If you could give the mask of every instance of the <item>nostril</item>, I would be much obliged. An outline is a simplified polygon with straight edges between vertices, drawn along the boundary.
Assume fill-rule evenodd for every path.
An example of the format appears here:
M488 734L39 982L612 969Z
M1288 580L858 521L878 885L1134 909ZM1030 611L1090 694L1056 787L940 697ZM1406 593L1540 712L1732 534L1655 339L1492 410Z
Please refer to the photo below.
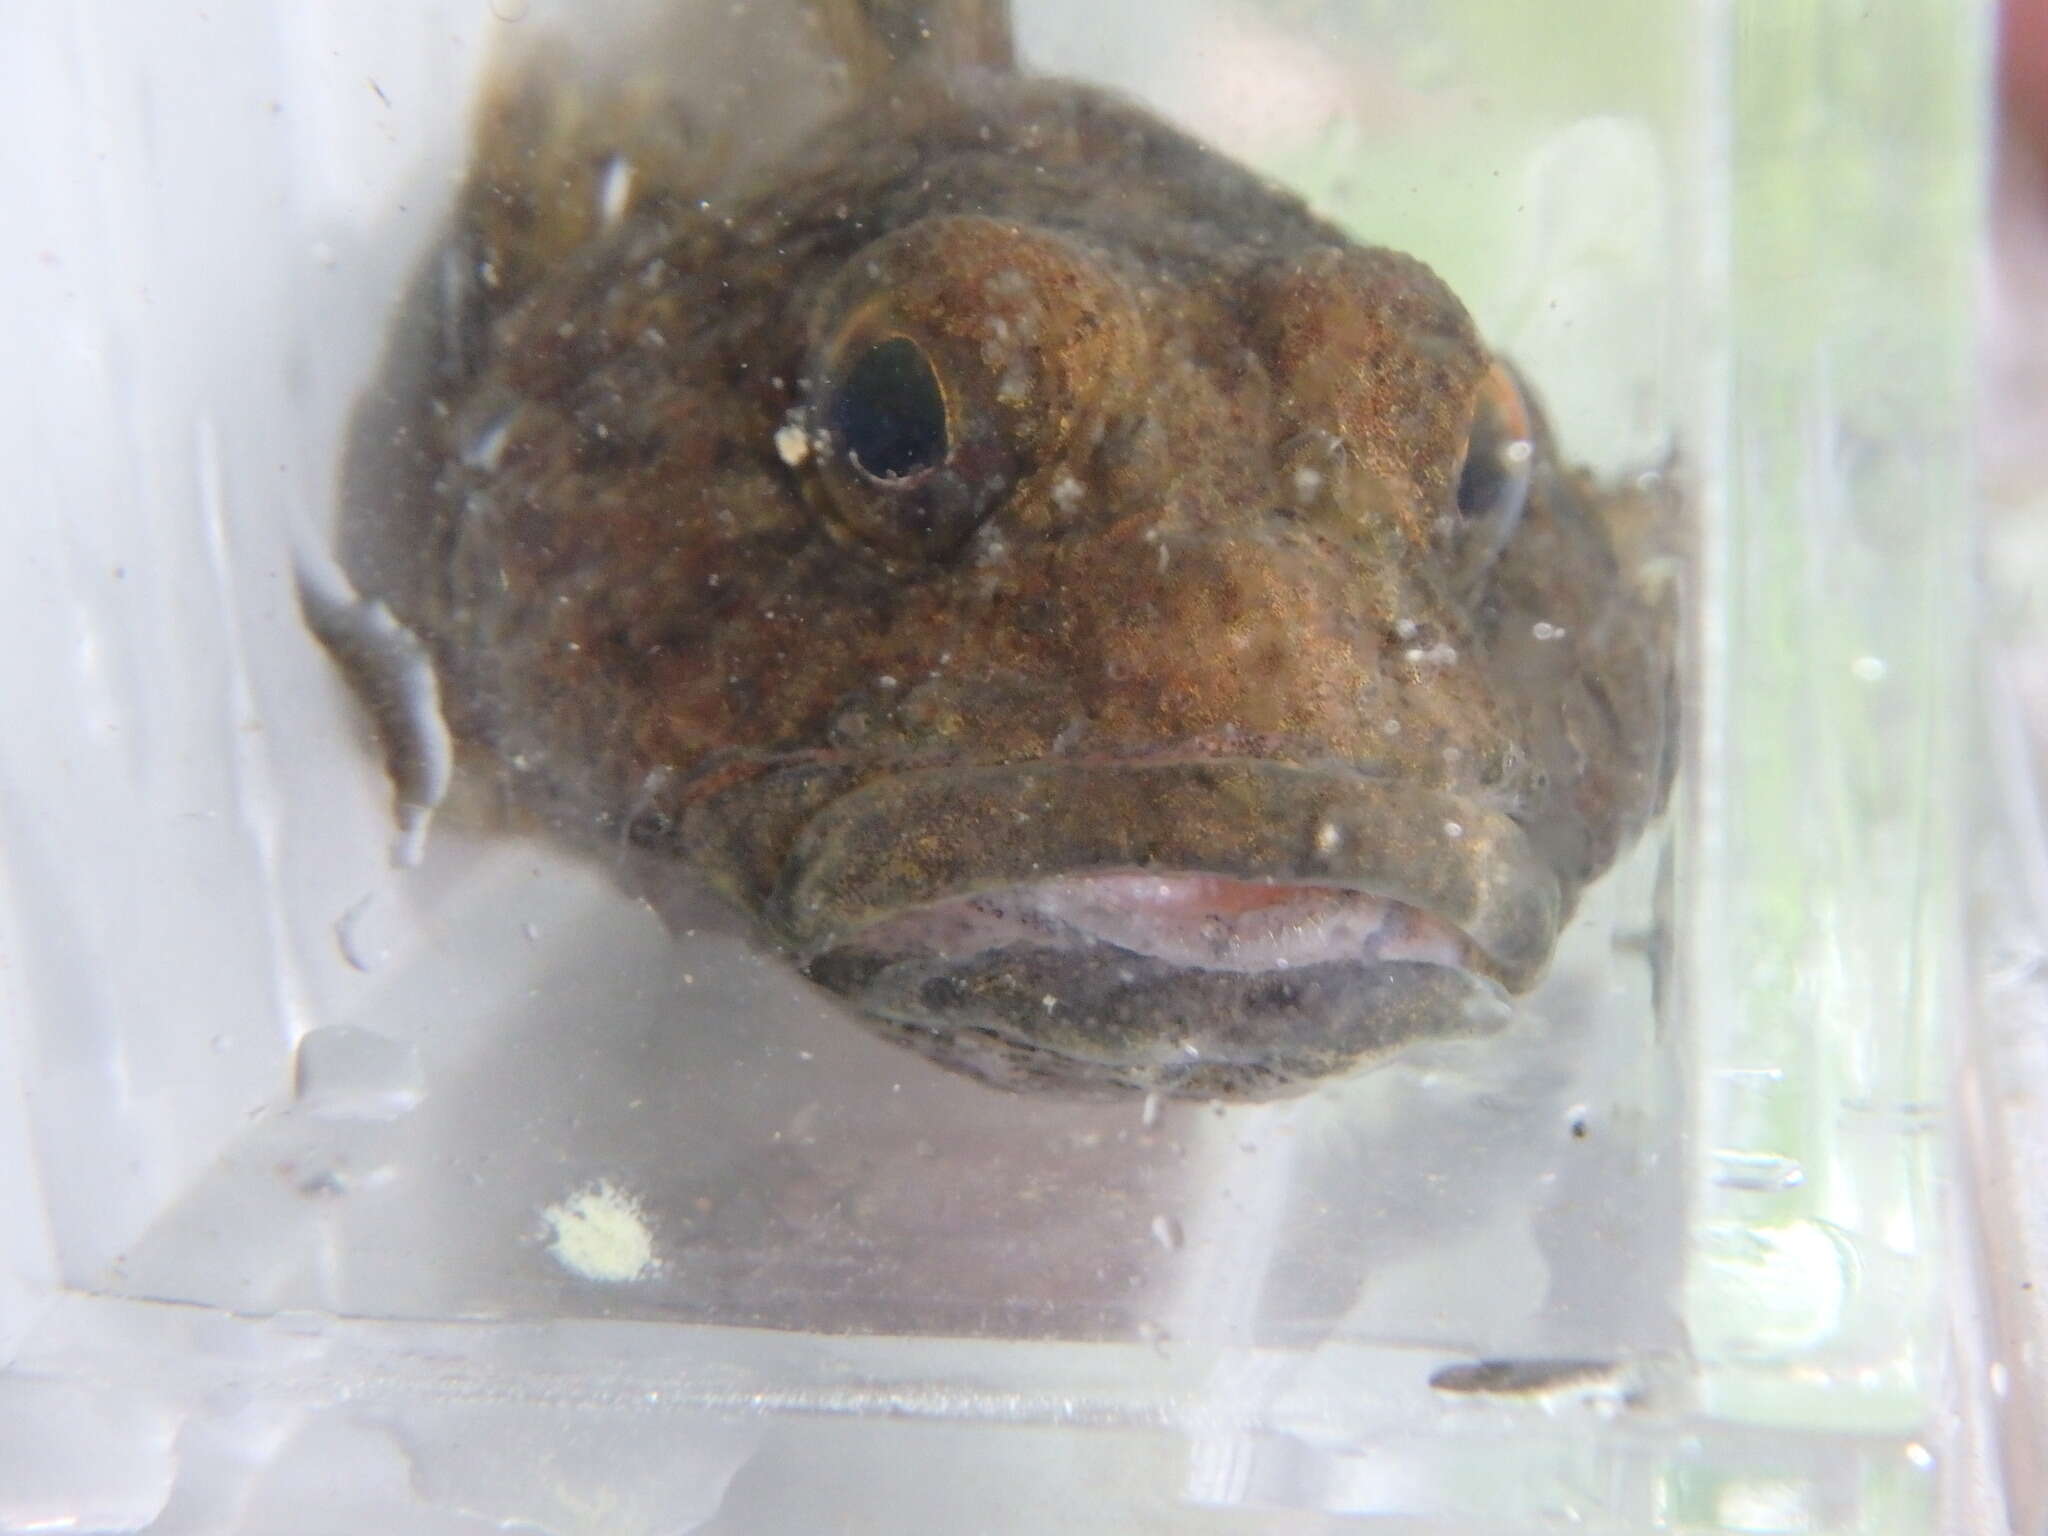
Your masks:
M1247 991L1244 1001L1249 1012L1288 1012L1300 1006L1302 995L1299 985L1291 981L1275 981Z
M965 1003L968 990L964 982L952 975L937 975L925 980L919 990L919 1000L922 1006L934 1012L950 1012Z

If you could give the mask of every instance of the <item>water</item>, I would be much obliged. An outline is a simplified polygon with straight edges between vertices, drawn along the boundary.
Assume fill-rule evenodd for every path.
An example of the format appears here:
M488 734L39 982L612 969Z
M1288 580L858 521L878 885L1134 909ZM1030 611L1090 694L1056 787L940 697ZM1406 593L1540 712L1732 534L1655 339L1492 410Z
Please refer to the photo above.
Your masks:
M293 573L325 541L344 420L439 214L481 48L504 22L477 8L373 5L284 17L250 3L196 18L43 7L14 28L36 154L22 164L38 250L5 255L35 371L10 374L10 505L31 507L4 595L17 641L2 663L16 726L0 783L0 1013L0 1079L26 1090L0 1128L1 1530L71 1519L126 1530L178 1511L197 1529L446 1531L483 1519L559 1531L800 1531L853 1508L879 1529L1314 1530L1343 1515L1405 1515L1419 1531L1566 1523L1590 1530L1934 1529L1972 1476L1942 1376L1962 1282L1937 1173L1953 1139L1940 1069L1954 1007L1954 734L1959 489L1977 45L1962 7L1594 6L1565 31L1508 6L1187 5L1164 36L1144 6L1050 1L1025 13L1027 55L1131 88L1443 270L1544 393L1565 442L1607 472L1670 468L1706 519L1690 564L1698 743L1672 824L1589 898L1549 981L1498 1037L1443 1044L1295 1103L1227 1110L1153 1100L1094 1107L994 1095L864 1035L687 897L659 916L623 893L635 871L570 861L473 805L449 804L409 871L390 868L391 788L345 693L301 623Z

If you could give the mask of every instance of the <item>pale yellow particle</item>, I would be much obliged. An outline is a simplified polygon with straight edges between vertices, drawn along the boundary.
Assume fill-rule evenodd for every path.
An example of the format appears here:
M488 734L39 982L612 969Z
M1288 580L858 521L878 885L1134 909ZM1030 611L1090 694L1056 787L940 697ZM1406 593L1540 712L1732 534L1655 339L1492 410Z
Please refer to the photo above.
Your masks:
M652 1233L636 1199L605 1180L578 1190L540 1213L552 1232L548 1250L565 1269L588 1280L619 1284L646 1277L655 1267Z

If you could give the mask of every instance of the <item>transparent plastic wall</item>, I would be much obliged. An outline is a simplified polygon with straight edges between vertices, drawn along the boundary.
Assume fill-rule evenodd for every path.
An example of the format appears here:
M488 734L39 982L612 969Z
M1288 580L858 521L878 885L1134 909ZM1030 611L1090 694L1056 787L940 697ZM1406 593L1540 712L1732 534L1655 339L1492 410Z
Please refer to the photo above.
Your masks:
M1060 1102L954 1079L854 1028L716 915L650 911L598 860L445 816L416 868L393 864L390 792L363 720L301 619L293 573L332 547L348 428L409 283L444 227L476 84L508 32L591 20L516 3L156 6L32 3L0 20L12 230L0 244L13 353L5 372L0 775L0 1530L319 1531L1286 1530L1893 1531L1994 1528L1996 1465L1974 1409L1974 1281L1944 1180L1956 1139L1944 1070L1957 1038L1969 353L1986 16L1966 2L1574 6L1245 3L1019 3L1027 61L1124 90L1299 190L1358 235L1428 259L1539 389L1568 453L1607 478L1660 475L1684 487L1689 757L1666 822L1585 901L1549 977L1510 1026L1272 1106ZM776 58L790 13L763 0L679 68L732 108L808 110Z

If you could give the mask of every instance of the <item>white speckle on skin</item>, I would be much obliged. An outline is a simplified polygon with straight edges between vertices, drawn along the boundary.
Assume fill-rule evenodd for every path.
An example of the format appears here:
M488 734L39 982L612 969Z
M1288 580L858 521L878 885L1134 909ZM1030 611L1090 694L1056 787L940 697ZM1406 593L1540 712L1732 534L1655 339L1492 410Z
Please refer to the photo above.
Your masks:
M795 420L785 422L774 434L774 442L778 455L787 467L796 468L806 462L811 453L811 441L803 426Z
M1462 838L1465 830L1462 824L1454 820L1448 820L1443 823L1443 832L1446 837L1453 840Z
M1532 625L1531 634L1537 641L1548 641L1564 637L1566 630L1562 627L1544 621L1537 621Z
M1311 467L1304 466L1296 469L1293 476L1293 483L1296 496L1302 502L1313 501L1321 491L1324 483L1324 477L1321 472Z
M1860 682L1871 684L1883 681L1888 674L1888 667L1883 659L1875 656L1866 655L1856 658L1851 664L1850 669L1852 677Z
M616 224L623 218L629 206L636 171L631 161L622 156L614 155L606 163L599 187L598 208L601 222L607 228Z
M563 1200L543 1209L541 1215L551 1232L548 1251L566 1270L588 1280L604 1283L623 1283L643 1279L656 1268L652 1232L635 1197L605 1180L574 1191Z
M463 451L462 460L465 465L488 474L498 469L510 435L515 413L509 411L496 418L474 436Z
M1335 822L1325 821L1319 825L1315 837L1316 850L1324 854L1334 853L1342 844L1342 831Z
M1071 514L1078 507L1084 496L1083 486L1071 475L1063 473L1053 483L1050 490L1051 499L1061 512Z

